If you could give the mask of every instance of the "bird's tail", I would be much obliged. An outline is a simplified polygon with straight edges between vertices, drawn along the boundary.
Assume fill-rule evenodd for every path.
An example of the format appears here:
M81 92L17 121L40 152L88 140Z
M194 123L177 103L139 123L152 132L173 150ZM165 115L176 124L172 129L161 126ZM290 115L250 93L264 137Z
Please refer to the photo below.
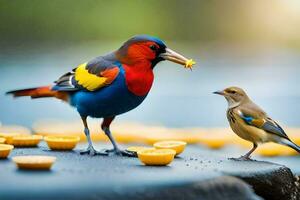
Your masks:
M32 98L40 98L49 97L53 97L66 101L68 100L68 95L66 92L56 91L51 90L52 86L45 86L41 87L32 88L17 90L9 91L5 94L10 94L16 97L30 96Z
M279 142L282 144L286 146L288 146L292 148L299 153L300 153L300 147L296 144L291 141L292 140L285 139L283 139Z

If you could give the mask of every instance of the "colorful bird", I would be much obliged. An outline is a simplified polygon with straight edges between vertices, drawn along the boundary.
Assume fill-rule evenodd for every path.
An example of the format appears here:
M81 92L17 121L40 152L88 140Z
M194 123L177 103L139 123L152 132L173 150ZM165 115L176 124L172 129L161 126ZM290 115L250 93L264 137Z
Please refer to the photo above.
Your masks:
M10 91L6 94L11 94L15 97L28 96L32 98L53 97L64 101L76 108L81 117L84 127L84 132L87 138L88 144L88 148L80 153L82 154L98 155L109 155L114 154L126 156L132 156L130 153L120 150L111 133L110 129L110 125L116 116L129 111L135 108L143 102L150 90L154 79L153 68L161 61L168 60L183 65L187 68L191 68L194 62L166 47L165 43L161 40L155 37L144 35L139 35L130 39L126 42L117 50L104 56L100 56L88 62L78 66L70 72L66 73L57 80L54 85L34 88ZM104 118L101 127L110 140L113 146L113 150L104 150L98 153L93 146L87 121L87 117L100 118Z
M281 144L292 148L300 153L300 147L291 141L283 129L273 120L258 106L252 102L243 89L236 87L230 87L224 90L215 92L214 93L225 97L228 103L227 117L230 125L233 131L240 137L244 139L253 143L253 147L248 153L241 157L237 160L246 160L250 159L251 152L254 152L257 147L260 143L272 142Z

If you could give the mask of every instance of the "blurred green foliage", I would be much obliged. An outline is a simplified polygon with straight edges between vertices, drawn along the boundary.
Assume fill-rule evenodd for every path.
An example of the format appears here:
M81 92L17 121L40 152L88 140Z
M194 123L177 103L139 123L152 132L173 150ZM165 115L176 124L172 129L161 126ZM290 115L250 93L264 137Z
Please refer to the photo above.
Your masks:
M294 0L254 0L250 1L230 0L223 1L218 0L98 0L0 0L0 42L5 43L24 41L30 42L53 41L68 41L107 40L124 39L136 34L149 34L158 36L164 39L186 41L215 42L228 43L232 42L257 43L265 42L278 45L300 46L300 1Z

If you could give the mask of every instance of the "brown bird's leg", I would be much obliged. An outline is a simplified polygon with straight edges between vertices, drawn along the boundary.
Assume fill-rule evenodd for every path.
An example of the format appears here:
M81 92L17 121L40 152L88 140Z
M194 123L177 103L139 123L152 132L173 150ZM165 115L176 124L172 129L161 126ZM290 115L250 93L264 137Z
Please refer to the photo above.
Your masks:
M102 123L101 126L102 129L107 136L111 142L113 146L113 149L109 150L103 150L104 153L111 153L119 156L123 156L134 157L134 154L131 153L126 151L120 150L118 146L111 133L110 129L110 125L113 120L114 120L115 116L107 118L104 118Z
M253 143L253 147L248 153L241 157L242 159L249 160L250 159L250 155L255 151L258 145L255 143Z
M253 143L253 147L249 152L242 156L238 158L231 158L231 160L232 160L240 161L251 160L250 157L250 156L256 149L258 145L255 143Z
M253 143L253 147L252 148L249 152L242 156L238 158L229 158L229 160L242 161L247 160L251 160L250 157L250 156L257 147L257 144L255 143Z
M84 132L86 136L88 143L88 148L86 150L80 151L80 154L88 154L92 156L97 155L108 155L108 153L102 153L95 150L92 144L92 139L91 141L90 133L87 122L87 117L83 116L81 116L84 126Z

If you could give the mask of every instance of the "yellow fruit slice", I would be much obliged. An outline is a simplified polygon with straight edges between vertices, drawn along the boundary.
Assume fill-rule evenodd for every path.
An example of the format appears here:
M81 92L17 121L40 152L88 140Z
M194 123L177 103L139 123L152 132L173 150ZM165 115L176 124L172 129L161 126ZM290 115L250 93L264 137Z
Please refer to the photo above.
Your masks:
M126 130L120 131L114 131L113 129L112 133L115 137L116 141L119 143L129 144L130 143L144 143L144 135L143 135L137 131L139 130L137 129L130 132Z
M253 143L249 141L243 139L237 136L233 137L232 138L232 143L239 146L244 148L245 149L249 149L249 150L253 147Z
M207 129L201 136L199 140L200 143L203 144L212 149L219 149L230 143L232 143L232 137L233 135L231 130L227 128L209 128L211 129Z
M13 160L20 169L24 169L39 170L49 170L52 166L56 160L56 157L50 156L36 156L31 155L29 156L17 156L12 158Z
M223 147L227 144L227 141L223 138L202 138L201 140L201 144L202 143L209 147L210 148L215 149L219 149Z
M2 159L7 158L11 151L14 147L14 146L6 144L0 144L0 158Z
M293 149L279 144L273 143L265 143L267 144L260 145L256 151L254 152L259 155L267 157L282 156L288 156L297 155L298 153L294 150Z
M287 128L286 133L287 131L288 135L293 142L298 145L300 145L300 129L298 128Z
M130 152L137 152L141 150L144 150L151 149L151 150L155 148L148 147L138 146L130 146L132 147L128 147L126 150Z
M83 133L82 122L80 121L76 121L72 122L72 121L50 120L42 120L42 121L35 122L33 126L33 130L36 134L44 136L79 136L82 142L87 141L84 132ZM109 141L107 136L104 134L102 132L98 121L92 121L89 123L90 133L91 139L94 141Z
M137 152L143 150L151 149L151 150L155 148L150 147L136 146L132 146L130 147L129 147L125 150L132 153L136 156L137 156Z
M159 166L164 166L169 164L173 161L176 154L176 151L172 149L144 149L146 150L141 150L137 152L139 160L146 165Z
M142 135L145 139L145 143L152 145L157 142L170 140L174 140L183 141L189 144L192 144L197 143L200 141L202 129L194 128L186 129L188 128L183 129L179 129L160 127L153 128L150 130L148 127L149 131L145 134Z
M45 136L44 139L47 143L48 147L52 150L65 150L63 151L69 150L73 150L76 146L79 141L80 141L80 137L78 136L64 136L60 135L62 136Z
M162 142L157 142L152 145L157 149L172 149L176 151L176 155L178 155L183 152L187 143L182 141L160 141Z
M1 144L5 143L6 139L3 137L4 138L0 137L0 144Z
M18 136L25 135L29 135L31 134L23 133L0 133L0 137L2 137L6 139L5 143L8 144L12 144L13 140L13 137Z
M17 136L13 136L11 141L12 142L10 143L16 147L34 147L38 145L39 143L43 138L42 136L38 135L21 135Z

